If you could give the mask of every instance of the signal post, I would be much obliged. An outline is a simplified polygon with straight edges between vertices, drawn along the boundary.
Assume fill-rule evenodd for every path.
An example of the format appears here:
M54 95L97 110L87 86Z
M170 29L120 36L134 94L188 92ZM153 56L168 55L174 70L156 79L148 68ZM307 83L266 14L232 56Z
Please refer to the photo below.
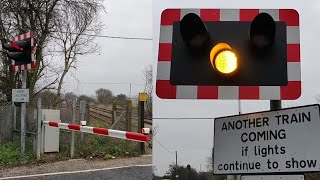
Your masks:
M28 98L13 98L12 101L14 102L21 103L21 156L24 156L25 152L25 139L26 133L25 135L26 117L26 102L29 102L29 91L27 88L27 69L34 69L35 65L34 58L34 32L27 32L29 33L22 34L15 37L7 42L2 41L2 47L6 50L5 54L6 54L8 58L12 60L12 71L17 72L21 71L22 88L22 92L27 92L27 94L17 94L13 92L13 96L27 96Z

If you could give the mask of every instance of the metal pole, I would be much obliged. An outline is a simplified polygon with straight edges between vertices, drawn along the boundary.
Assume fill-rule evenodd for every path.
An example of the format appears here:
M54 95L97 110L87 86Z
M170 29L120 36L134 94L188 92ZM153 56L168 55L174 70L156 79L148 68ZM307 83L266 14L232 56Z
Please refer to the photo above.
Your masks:
M280 110L282 108L281 101L282 100L270 100L270 110Z
M131 83L128 85L130 86L129 89L129 99L131 99Z
M37 104L37 124L38 122L37 127L37 159L40 159L41 149L41 134L42 118L42 107L41 107L42 105L41 98L39 98Z
M176 180L177 179L179 178L178 171L178 158L177 151L175 151L176 159L176 169L175 167L176 174L175 172L176 176Z
M72 102L72 117L71 122L73 125L76 119L76 101L77 103L76 99L73 99ZM71 135L70 150L70 155L72 159L74 155L74 131L71 131Z
M140 101L140 114L141 120L140 118L141 124L141 129L139 130L141 133L142 129L143 127L144 129L144 101ZM142 155L145 154L145 147L143 142L141 142L140 145L141 149L141 153Z
M25 154L25 133L26 117L26 103L22 103L21 108L21 156L24 156ZM27 70L23 70L22 73L22 89L25 89L26 88L27 80Z
M15 132L14 134L15 129L17 129L16 126L16 107L14 103L15 102L12 102L13 112L13 121L12 136L12 141L14 141Z
M226 177L228 178L226 179L235 180L240 180L241 179L241 175L230 175ZM242 100L238 99L238 111L240 116L242 114L241 105L241 101Z
M84 121L85 119L85 114L83 113L81 113L81 121ZM84 136L82 131L81 134L81 141L83 141L83 136ZM80 125L83 126L83 124Z
M74 156L74 143L75 135L74 131L71 131L71 136L70 151L70 155L72 159ZM73 99L72 102L72 118L71 123L73 124L75 123L75 119L76 105L76 99Z

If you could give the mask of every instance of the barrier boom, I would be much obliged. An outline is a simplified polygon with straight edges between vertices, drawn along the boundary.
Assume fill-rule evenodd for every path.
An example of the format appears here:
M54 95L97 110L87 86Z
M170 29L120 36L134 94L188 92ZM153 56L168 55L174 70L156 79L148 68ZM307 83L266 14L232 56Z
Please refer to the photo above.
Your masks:
M94 134L108 136L123 139L134 141L143 142L148 142L150 138L149 137L149 136L144 134L126 131L122 131L110 129L102 128L87 126L82 126L75 124L61 123L49 121L43 121L43 125L47 125L52 127L56 127L60 129L70 130L77 131Z

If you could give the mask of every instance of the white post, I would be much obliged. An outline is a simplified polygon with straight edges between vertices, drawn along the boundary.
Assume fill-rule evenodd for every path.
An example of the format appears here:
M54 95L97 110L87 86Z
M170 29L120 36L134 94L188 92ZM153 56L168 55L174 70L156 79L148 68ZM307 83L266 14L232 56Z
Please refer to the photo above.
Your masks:
M42 105L41 98L39 98L37 104L37 159L40 159L41 149L41 145L42 133L41 135L42 129Z
M239 175L228 175L227 178L227 180L240 180L241 178L241 176ZM238 112L240 116L241 114L241 101L242 100L238 99Z
M73 131L71 131L71 136L70 151L70 155L72 159L74 156L74 146L75 132ZM72 118L71 123L73 124L75 123L75 119L76 105L76 99L73 99L72 102Z
M26 118L26 103L22 103L21 108L21 156L24 156L25 154L25 140L26 136L25 132ZM22 89L25 89L26 88L27 80L27 70L23 70L22 73Z

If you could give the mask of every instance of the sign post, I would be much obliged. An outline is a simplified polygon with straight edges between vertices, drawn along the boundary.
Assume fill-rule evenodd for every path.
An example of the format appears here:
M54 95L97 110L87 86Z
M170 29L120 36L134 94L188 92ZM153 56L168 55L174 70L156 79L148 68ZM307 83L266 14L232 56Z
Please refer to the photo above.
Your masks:
M139 128L141 130L138 130L142 132L143 127L144 129L144 104L147 100L148 96L147 93L139 93L139 97L140 109L140 124L141 124ZM141 155L145 154L145 147L144 143L141 142L140 145L140 153Z
M311 105L307 106L291 108L274 111L270 111L247 114L217 118L215 119L214 144L214 174L242 174L275 173L306 172L319 171L320 165L320 154L317 152L320 147L318 140L320 133L319 129L320 125L319 105Z
M21 106L21 156L24 156L25 154L25 138L26 134L25 133L26 117L26 102L23 102ZM23 70L22 73L22 88L24 89L26 88L27 80L27 70Z

